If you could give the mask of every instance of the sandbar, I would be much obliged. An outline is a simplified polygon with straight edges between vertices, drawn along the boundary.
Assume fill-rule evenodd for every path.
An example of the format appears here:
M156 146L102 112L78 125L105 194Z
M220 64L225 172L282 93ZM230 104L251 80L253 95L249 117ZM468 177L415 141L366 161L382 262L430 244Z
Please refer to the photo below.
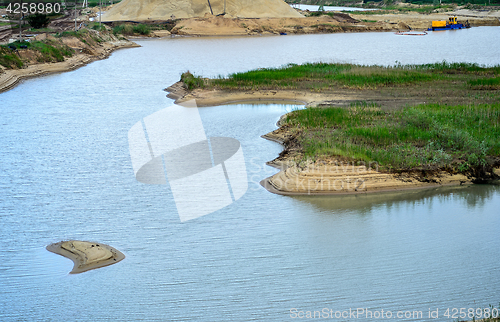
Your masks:
M117 263L125 258L125 255L111 246L100 243L74 240L70 240L51 244L46 247L47 250L70 259L74 262L74 266L70 274L76 274Z

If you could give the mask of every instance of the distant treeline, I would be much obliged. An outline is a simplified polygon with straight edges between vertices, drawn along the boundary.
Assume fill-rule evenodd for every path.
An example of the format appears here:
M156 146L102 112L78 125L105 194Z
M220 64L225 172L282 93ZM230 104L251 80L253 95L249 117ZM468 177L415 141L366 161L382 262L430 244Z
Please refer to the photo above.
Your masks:
M500 5L500 0L409 0L405 1L385 0L367 0L363 1L343 0L286 0L284 1L290 4L303 4L316 5L339 6L360 6L360 4L367 5L373 4L380 6L389 5L393 5L398 2L410 3L420 5L428 5L451 4L463 5L472 4L477 5L496 6Z

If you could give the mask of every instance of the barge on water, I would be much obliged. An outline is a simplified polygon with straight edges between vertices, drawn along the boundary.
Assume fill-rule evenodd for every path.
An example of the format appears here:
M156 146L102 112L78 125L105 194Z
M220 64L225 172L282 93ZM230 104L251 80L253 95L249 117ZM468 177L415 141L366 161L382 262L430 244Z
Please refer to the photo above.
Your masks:
M450 17L448 21L432 21L432 26L427 30L430 31L451 30L459 29L470 28L470 24L469 24L468 20L464 23L460 23L457 21L457 17L456 16L454 17Z

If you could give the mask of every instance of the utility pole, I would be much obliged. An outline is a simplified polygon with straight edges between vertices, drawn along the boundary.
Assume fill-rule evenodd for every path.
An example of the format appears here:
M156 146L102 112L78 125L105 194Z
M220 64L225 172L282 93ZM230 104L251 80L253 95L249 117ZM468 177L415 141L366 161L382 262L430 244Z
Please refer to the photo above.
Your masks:
M224 0L224 16L226 13L226 0Z
M21 42L22 40L22 21L24 16L24 12L23 14L21 9L21 11L19 23L19 27L20 29L19 34L19 38ZM21 4L20 8L22 8L22 0L21 0L20 4Z
M99 0L99 31L101 31L101 22L102 6L102 0Z
M75 4L74 8L75 14L74 20L75 24L75 33L77 30L77 0L75 0Z
M208 2L210 9L212 15L213 15L213 11L210 3L210 0L208 0Z

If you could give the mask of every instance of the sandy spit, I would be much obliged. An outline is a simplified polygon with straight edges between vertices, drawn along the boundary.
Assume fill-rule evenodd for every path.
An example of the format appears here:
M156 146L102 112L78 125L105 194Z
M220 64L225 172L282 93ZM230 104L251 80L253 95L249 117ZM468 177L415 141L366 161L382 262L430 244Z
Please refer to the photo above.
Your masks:
M47 250L70 259L74 262L74 266L70 274L76 274L117 263L125 258L124 254L112 247L101 243L81 241L73 240L68 241L62 241L57 243L51 244L46 247Z

